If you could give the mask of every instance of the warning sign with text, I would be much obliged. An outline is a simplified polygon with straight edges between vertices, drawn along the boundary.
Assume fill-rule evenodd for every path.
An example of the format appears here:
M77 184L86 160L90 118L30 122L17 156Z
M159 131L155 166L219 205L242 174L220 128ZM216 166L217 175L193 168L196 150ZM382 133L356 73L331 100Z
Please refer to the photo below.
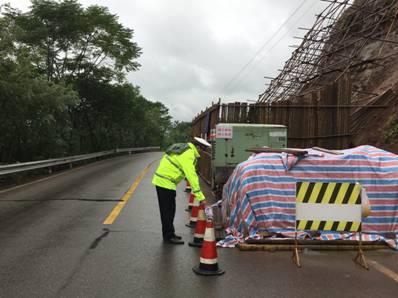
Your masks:
M221 126L221 125L216 127L216 138L231 139L232 139L233 135L233 128L230 126Z

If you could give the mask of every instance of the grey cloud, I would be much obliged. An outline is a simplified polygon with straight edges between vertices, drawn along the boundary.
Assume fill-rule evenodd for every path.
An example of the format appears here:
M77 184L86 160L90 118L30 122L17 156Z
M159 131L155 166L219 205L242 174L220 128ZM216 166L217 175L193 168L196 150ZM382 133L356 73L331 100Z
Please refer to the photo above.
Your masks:
M283 0L275 1L253 0L249 1L239 0L204 0L200 1L188 0L137 0L133 1L115 0L80 0L83 5L97 4L109 7L110 11L118 15L121 22L126 26L135 30L134 39L143 50L143 54L138 61L143 65L139 71L128 74L128 80L141 87L142 94L150 100L163 102L170 109L172 116L179 120L189 120L213 101L221 97L224 101L255 100L265 89L265 75L274 76L288 58L292 50L288 45L299 42L292 39L293 35L304 35L295 29L299 26L308 27L312 26L315 13L320 13L326 4L317 0L307 0L297 14L255 60L243 73L225 89L226 85L285 21L291 13L303 0ZM26 0L14 0L13 5L25 9L30 3ZM277 46L270 47L282 37Z

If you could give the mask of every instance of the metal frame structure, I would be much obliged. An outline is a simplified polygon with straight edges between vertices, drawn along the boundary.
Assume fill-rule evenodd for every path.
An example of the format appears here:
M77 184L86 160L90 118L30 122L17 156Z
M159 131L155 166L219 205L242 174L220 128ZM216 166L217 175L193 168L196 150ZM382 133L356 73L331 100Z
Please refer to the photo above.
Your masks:
M347 229L346 225L350 219L345 219L346 221L340 219L336 222L345 224L342 228L338 230L329 228L325 230L325 221L324 225L320 225L320 222L326 219L319 219L319 216L323 216L330 217L330 213L321 213L326 211L319 209L317 214L311 214L309 221L311 225L303 227L299 229L300 226L297 222L298 213L297 208L297 203L305 203L310 205L314 205L314 203L325 203L325 200L329 210L331 204L343 205L349 202L348 197L346 198L347 193L345 191L342 193L338 191L335 193L333 192L336 197L331 201L330 200L331 196L321 192L317 192L313 201L310 200L314 194L312 188L309 194L304 192L308 191L306 189L301 193L302 188L298 192L298 187L296 183L296 215L294 244L292 257L292 261L300 268L302 267L299 252L299 247L297 235L298 235L298 230L323 231L340 231L359 233L358 252L353 261L369 271L369 267L363 252L362 233L362 227L364 200L361 195L362 187L358 182L354 184L359 187L358 192L353 197L353 187L349 192L349 197L355 199L354 203L360 208L352 211L352 208L347 214L352 217L352 221L358 221L358 213L361 213L360 224L353 230L351 230L351 226ZM360 205L355 201L359 198ZM318 222L314 228L313 223L315 223ZM302 244L300 248L306 248ZM328 219L333 221L333 217ZM299 215L303 216L303 212Z
M366 258L363 252L362 233L360 230L359 234L359 238L358 247L357 245L358 250L357 254L353 260L353 261L367 270L369 270L369 267L367 263ZM297 229L296 227L295 234L294 244L292 258L293 263L295 263L297 267L301 268L302 267L300 259L298 242L297 233ZM304 247L306 246L301 246Z
M383 67L382 61L392 56L382 56L383 47L387 44L398 44L398 41L389 38L396 22L398 11L398 0L381 1L377 0L320 0L329 3L322 13L318 15L312 29L299 28L308 31L302 39L302 43L294 50L290 59L286 61L284 67L276 78L267 78L271 79L269 86L259 97L258 102L268 103L292 100L292 96L299 96L308 91L312 91L336 81L346 73L367 65L374 67ZM381 44L377 56L367 60L361 56L361 50L368 45L378 40ZM357 94L378 95L364 91L359 87L352 93Z

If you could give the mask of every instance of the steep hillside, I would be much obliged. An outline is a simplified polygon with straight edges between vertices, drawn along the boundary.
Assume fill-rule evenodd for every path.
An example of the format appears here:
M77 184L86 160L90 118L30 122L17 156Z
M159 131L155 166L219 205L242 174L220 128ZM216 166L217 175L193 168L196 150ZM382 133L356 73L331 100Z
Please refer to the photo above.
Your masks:
M322 76L319 81L326 82L335 79L344 72L348 72L351 78L353 91L352 104L362 106L353 110L352 119L352 128L355 135L353 139L353 145L366 144L374 145L393 152L398 153L398 21L397 17L398 11L398 1L381 1L357 0L342 15L334 25L330 37L323 50L325 57L320 64L322 68L335 70ZM369 105L375 105L380 107L369 108Z

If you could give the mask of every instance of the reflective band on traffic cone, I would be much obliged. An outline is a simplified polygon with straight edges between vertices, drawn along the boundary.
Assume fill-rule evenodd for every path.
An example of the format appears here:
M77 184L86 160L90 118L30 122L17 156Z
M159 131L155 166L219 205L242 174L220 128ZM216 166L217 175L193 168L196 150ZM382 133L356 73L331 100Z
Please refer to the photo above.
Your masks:
M188 206L186 210L184 210L188 212L192 210L192 208L194 201L195 196L191 193L190 194L188 200Z
M204 236L206 228L206 223L205 208L204 203L200 202L197 221L196 223L194 236L193 241L188 243L190 245L188 246L201 247L202 245Z
M188 180L186 180L186 185L185 192L190 193L191 192L191 188L190 184Z
M200 205L199 201L195 198L194 197L193 204L191 212L190 220L189 224L186 224L186 226L191 228L195 228L198 216L199 206Z
M218 267L217 254L215 237L213 224L212 219L208 219L206 223L206 229L203 244L201 250L200 261L199 265L192 268L195 273L201 275L220 275L226 272Z

